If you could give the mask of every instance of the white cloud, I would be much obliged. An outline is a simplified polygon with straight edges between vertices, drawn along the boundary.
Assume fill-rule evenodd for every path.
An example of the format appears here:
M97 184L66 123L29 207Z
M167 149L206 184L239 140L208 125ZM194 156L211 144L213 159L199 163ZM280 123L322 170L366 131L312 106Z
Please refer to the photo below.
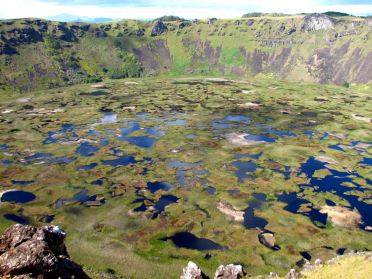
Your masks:
M71 5L59 4L51 2L44 2L36 0L14 0L1 2L0 18L40 17L45 17L60 14L73 14L82 16L99 17L124 18L152 18L168 14L172 14L188 18L206 18L210 17L227 18L231 18L238 17L247 12L255 11L270 12L296 13L303 12L321 12L333 10L355 14L361 14L372 13L372 4L368 5L320 5L319 0L308 1L310 0L281 1L275 0L252 0L248 1L244 0L204 0L200 1L190 0L180 0L176 2L160 1L153 7L136 7L135 4L126 7L120 6L112 7L108 6L80 5ZM168 3L161 6L161 3Z

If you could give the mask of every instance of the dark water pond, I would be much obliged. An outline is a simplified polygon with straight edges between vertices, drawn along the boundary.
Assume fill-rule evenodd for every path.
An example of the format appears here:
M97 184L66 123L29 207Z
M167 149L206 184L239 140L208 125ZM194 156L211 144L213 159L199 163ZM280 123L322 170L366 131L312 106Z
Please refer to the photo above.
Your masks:
M165 135L165 133L162 129L161 127L153 127L149 128L145 128L144 130L150 135L157 137L161 137Z
M80 155L86 157L90 157L94 155L99 149L99 147L95 146L88 142L82 142L78 148L77 148L75 152Z
M345 152L345 150L339 145L330 145L332 146L327 146L330 148L338 151Z
M364 160L360 162L360 164L369 165L367 166L372 166L372 158L368 158L366 157L362 159Z
M250 118L243 115L228 115L230 116L226 116L223 120L223 121L232 122L248 122L252 120Z
M262 205L266 200L266 195L262 193L254 193L253 195L254 199L249 202L249 207L245 210L244 219L244 226L249 229L258 228L262 230L265 228L268 223L268 221L263 218L255 216L255 210L260 208Z
M53 215L44 215L40 220L45 223L51 223L54 219L55 216Z
M36 153L32 155L24 158L26 159L24 160L30 161L39 159L43 159L53 157L54 155L50 153Z
M4 214L4 218L10 221L21 224L28 224L29 222L29 220L25 217L17 215L11 214Z
M319 170L326 169L326 164L328 163L324 163L317 160L313 157L310 157L307 162L301 165L301 170L300 168L301 173L305 173L309 178L313 176L316 171Z
M318 161L311 157L308 161L301 166L301 172L304 172L310 179L309 184L301 185L299 186L304 187L314 187L316 193L329 192L333 193L345 200L349 202L352 207L357 209L361 215L365 226L372 226L372 205L366 203L360 200L359 197L351 194L347 194L347 192L355 188L348 187L346 183L352 183L358 191L364 192L366 190L362 186L354 181L354 178L362 178L358 173L354 172L345 172L339 171L329 168L327 168L327 164ZM319 178L313 177L315 170L326 169L332 174L326 176L323 178ZM313 209L311 214L313 215L315 219L319 219L323 220L324 216L320 215L320 213Z
M152 193L154 193L159 190L169 191L170 190L175 187L173 185L167 182L148 182L147 185L147 189Z
M201 161L193 163L189 162L184 162L176 160L168 162L167 167L170 168L175 168L176 170L176 175L177 183L183 188L186 184L186 171L191 170L193 171L194 176L196 176L199 174L203 175L204 174L202 170L197 171L196 167L201 165L203 164Z
M88 190L86 189L84 189L79 192L75 194L72 198L66 198L57 200L56 204L56 208L61 208L65 203L70 202L76 201L80 203L81 205L89 201L96 201L97 195L89 196L88 195ZM101 201L102 203L105 201Z
M47 162L63 164L69 164L77 160L77 158L76 157L72 157L62 156L64 157L52 158L48 159Z
M187 123L187 121L182 119L177 119L175 120L168 121L167 120L166 125L171 126L185 126Z
M278 200L278 201L288 204L283 209L287 211L295 214L299 214L304 215L310 218L311 221L316 225L321 228L324 228L327 222L327 214L319 213L321 212L317 209L312 207L311 203L305 199L299 198L296 192L293 192L289 193L284 193L277 196ZM298 211L303 204L309 204L311 208L308 212L298 212Z
M82 171L91 170L98 166L98 164L96 163L91 163L91 164L79 166L77 167L77 171Z
M213 195L216 193L216 188L215 188L211 186L207 186L205 190L208 194Z
M114 166L112 167L121 166L126 166L130 164L134 164L138 162L133 156L129 156L125 155L112 160L102 160L102 163L105 165Z
M103 180L99 179L98 180L92 181L91 184L93 185L102 186L104 182Z
M2 202L21 203L26 203L35 200L36 196L32 193L24 191L10 191L8 192L7 192L2 195L1 200Z
M144 197L139 198L132 203L134 204L139 203L143 203L132 211L137 212L144 212L148 210L148 207L145 202L147 201L154 204L153 206L154 210L153 209L152 219L156 218L164 211L167 206L177 202L179 198L173 195L162 195L158 201L154 202L154 200L148 199Z
M72 124L63 124L60 130L52 132L48 132L47 134L47 138L43 141L43 144L49 144L61 142L66 142L75 140L79 138L79 137L74 130L76 126Z
M130 122L126 123L128 127L124 127L120 128L121 133L120 135L120 139L124 139L126 137L130 134L141 129L140 124L137 122Z
M8 147L8 145L6 144L0 144L0 151L6 150Z
M160 198L156 203L154 207L155 207L155 214L154 212L153 218L155 218L164 211L167 206L177 202L179 198L175 196L171 195L164 195L160 197Z
M155 144L157 140L154 138L147 136L138 136L136 137L126 137L121 141L126 141L132 144L142 148L152 148Z
M174 245L180 248L184 248L189 249L201 251L212 250L223 250L227 249L226 247L222 246L217 243L205 238L199 238L193 234L188 232L181 232L169 237L166 238L160 239L164 241L171 240L174 244Z
M143 198L138 198L140 199L136 199L133 203L134 204L138 203L142 203L142 204L134 209L132 210L135 212L145 212L147 209L147 207L145 203L143 202L147 199ZM150 199L149 201L151 201Z
M327 133L326 131L320 138L320 140L322 140L326 139L329 135L328 131Z
M244 138L251 141L263 142L272 143L276 142L276 140L272 138L262 135L254 135L250 134L244 137Z
M311 178L309 185L301 185L305 187L307 186L316 187L315 193L327 192L331 192L337 195L343 199L349 202L352 207L357 209L361 215L365 226L372 226L372 205L366 203L360 200L359 197L351 194L347 194L347 192L354 189L343 185L343 183L348 182L353 183L358 191L364 192L365 189L355 182L352 177L350 177L351 173L341 172L331 170L332 174L327 176L323 178Z
M249 175L249 173L253 173L257 170L258 166L258 165L252 162L248 161L236 161L231 164L238 170L234 171L238 178L238 182L241 183L242 183L247 179L253 179L253 177Z
M26 181L16 180L12 180L12 184L19 185L28 185L34 183L33 179L32 181Z

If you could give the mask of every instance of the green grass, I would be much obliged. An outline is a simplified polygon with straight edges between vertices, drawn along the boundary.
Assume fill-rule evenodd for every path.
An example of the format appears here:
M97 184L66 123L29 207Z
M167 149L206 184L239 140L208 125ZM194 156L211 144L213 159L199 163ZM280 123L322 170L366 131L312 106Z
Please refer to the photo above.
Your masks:
M368 141L371 135L368 123L355 120L349 116L356 113L370 117L372 112L368 106L369 86L353 86L346 88L341 86L288 82L263 75L259 78L242 79L222 85L207 80L201 76L171 79L158 77L121 80L105 80L104 84L109 95L94 97L79 94L97 90L86 84L36 91L31 93L8 95L0 101L0 110L13 109L10 113L0 114L0 143L7 143L12 157L0 152L0 161L10 159L16 161L36 152L52 153L55 157L70 156L78 157L75 162L64 164L0 165L0 181L2 190L14 187L12 180L36 180L33 184L16 187L34 193L39 198L28 204L1 203L0 214L11 213L29 217L31 224L42 225L40 218L43 214L55 215L55 223L67 231L67 246L73 260L81 264L93 278L100 278L100 272L114 271L118 276L138 278L152 278L156 277L177 278L189 260L196 262L208 275L212 275L219 264L241 263L254 275L276 271L282 276L301 259L300 251L309 251L314 258L329 259L335 256L336 249L342 247L352 250L372 249L370 234L356 228L350 230L329 225L321 231L307 216L284 211L285 204L277 201L277 193L299 191L299 185L308 183L308 179L294 172L288 180L273 169L288 166L297 171L309 157L319 155L320 151L339 162L334 168L340 171L355 170L363 177L352 180L364 186L365 192L351 193L365 199L371 193L366 178L370 177L368 170L359 164L363 157L372 154L370 149L363 155L352 149L340 152L326 147L341 142L330 136L322 141L318 138L326 132L348 136L341 143L349 146L353 140ZM204 165L184 170L188 181L186 187L177 187L166 193L178 196L179 202L168 207L165 215L155 219L150 219L147 212L131 215L130 211L142 203L133 203L138 197L138 189L145 187L147 181L166 181L176 185L176 170L167 167L167 163L173 160L192 162L202 161ZM243 114L252 119L249 128L252 133L262 133L253 123L271 125L274 129L294 132L296 137L277 138L277 143L246 147L228 145L222 132L216 139L211 120L222 120L225 116ZM114 110L121 122L136 121L136 115L122 110L124 106L136 105L136 112L149 112L153 117L141 124L143 128L163 126L165 135L159 138L153 149L142 149L118 139L119 128L130 126L125 124L89 125L99 122L102 114L99 110L104 107ZM258 231L234 222L215 208L221 199L244 211L255 192L266 193L268 201L254 214L269 221L268 230L274 231L280 251L271 251L258 242ZM80 137L92 140L92 145L98 145L96 136L87 133L93 127L108 138L109 144L102 147L93 157L81 157L75 153L78 143L42 145L48 132L60 130L63 123L85 124L76 131ZM160 240L181 231L189 231L199 237L207 238L230 248L226 251L210 251L212 259L204 259L206 252L175 248L171 241ZM232 164L237 154L257 154L262 152L261 157L254 161L262 167L253 174L255 178L239 183ZM88 208L72 201L59 208L54 207L59 198L71 198L80 191L78 187L86 188L89 196L102 194L106 199L105 204L97 208ZM113 159L110 148L115 148L138 159L153 158L155 163L113 168L101 164L101 160ZM312 187L303 192L303 197L316 206L323 206L326 199L347 207L349 202L332 193L316 193ZM44 108L50 110L63 108L64 112L33 116L16 99L20 97L33 97L28 103L36 109ZM187 121L187 126L165 126L161 118L174 116ZM240 110L237 104L257 101L263 105L260 110ZM157 201L164 192L143 191L145 198ZM76 167L92 163L99 163L94 170L77 172ZM216 195L210 195L204 191L207 184L216 188ZM303 134L307 129L318 133L313 140ZM0 229L3 230L12 223L0 218ZM90 185L96 179L104 179L103 186ZM328 98L326 102L315 101L316 95ZM145 130L138 130L132 136L146 135ZM239 195L232 195L226 190L239 189ZM316 116L304 116L301 112L317 112ZM111 192L115 190L124 195L113 198ZM194 140L185 138L189 133L198 136ZM324 177L327 173L318 170L316 177ZM315 126L308 126L308 120L318 121ZM252 90L256 93L243 94L241 90ZM282 110L289 110L292 114L282 114ZM321 248L332 245L333 250ZM146 175L140 174L147 167ZM184 112L176 114L175 109Z
M361 48L361 55L364 59L372 49L372 44L368 43L370 39L368 26L364 23L357 27L357 34L353 34L352 21L363 21L364 19L353 17L343 17L343 23L336 24L335 29L322 31L308 32L300 32L304 16L277 16L265 15L254 19L253 25L247 25L248 19L239 19L242 25L234 25L235 19L225 20L218 20L211 26L205 20L180 30L177 22L167 22L169 31L157 37L150 37L152 23L129 20L104 24L92 24L89 30L77 34L77 42L66 42L56 37L64 34L59 30L53 37L50 32L43 33L44 41L34 44L21 44L15 48L20 54L8 56L9 61L5 64L5 59L0 59L1 67L0 79L3 83L0 88L0 93L19 91L24 92L91 81L98 78L108 78L107 69L120 68L126 64L119 56L120 50L131 54L135 48L146 47L147 55L152 56L159 66L151 65L143 70L143 75L162 75L174 77L191 74L196 75L233 75L238 71L248 76L261 73L291 80L315 82L323 77L322 69L324 60L316 57L317 50L329 48L327 40L331 40L330 47L330 55L335 55L343 45L349 44L347 52L338 58L339 67L334 71L343 70L345 80L338 81L352 83L358 80L361 73L347 70L354 67L355 59L354 54L356 49ZM1 29L6 33L13 28L21 28L28 26L40 32L40 27L33 23L24 24L24 19L14 21L13 25L1 25ZM165 64L164 58L159 52L168 52L172 60L170 67L164 68ZM139 37L128 34L140 28L145 28L145 36ZM284 48L291 49L288 59L281 61L280 54ZM153 42L162 39L167 47L163 50L156 48ZM105 30L107 37L99 38L94 36L95 30ZM50 30L56 28L57 22L47 22ZM293 35L287 35L287 31L295 26L297 30ZM341 38L334 39L335 32L346 34ZM66 57L74 57L75 63L67 63ZM286 28L285 32L277 31L283 24ZM149 61L142 61L140 56L139 61L146 65ZM328 82L336 81L331 76ZM314 65L308 64L315 58ZM65 26L70 29L72 23ZM30 79L29 73L33 73ZM118 37L119 32L122 36Z

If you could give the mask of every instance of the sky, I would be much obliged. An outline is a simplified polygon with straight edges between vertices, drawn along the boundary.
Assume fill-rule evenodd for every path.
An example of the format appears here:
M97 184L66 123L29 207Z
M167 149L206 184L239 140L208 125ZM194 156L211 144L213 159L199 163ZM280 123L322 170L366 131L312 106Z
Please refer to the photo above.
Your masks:
M372 14L372 0L332 0L328 1L324 0L173 0L67 0L0 0L0 18L7 19L13 18L34 17L44 18L61 14L68 14L92 17L101 17L121 19L122 18L145 19L150 19L166 15L175 15L189 19L214 17L221 18L236 18L247 12L276 12L287 13L318 12L335 11L344 12L356 15L363 15Z

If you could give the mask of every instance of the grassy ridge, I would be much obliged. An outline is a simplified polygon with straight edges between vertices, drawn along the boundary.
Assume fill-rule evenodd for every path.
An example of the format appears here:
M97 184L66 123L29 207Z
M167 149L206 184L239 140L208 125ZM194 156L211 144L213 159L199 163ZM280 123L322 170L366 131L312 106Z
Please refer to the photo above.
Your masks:
M283 79L326 83L331 82L342 84L346 82L367 83L372 80L368 66L371 58L372 45L368 33L370 29L371 20L354 17L340 17L328 18L334 23L331 28L306 32L302 30L306 22L305 17L300 15L279 17L267 15L261 17L227 20L188 22L185 26L181 20L165 22L166 31L157 36L151 36L153 23L130 20L103 24L63 23L31 19L23 19L11 21L0 21L0 29L3 35L0 42L0 50L1 56L0 91L26 91L96 81L109 77L131 77L155 75L179 76L193 74L211 75L252 76L261 73L272 74Z

